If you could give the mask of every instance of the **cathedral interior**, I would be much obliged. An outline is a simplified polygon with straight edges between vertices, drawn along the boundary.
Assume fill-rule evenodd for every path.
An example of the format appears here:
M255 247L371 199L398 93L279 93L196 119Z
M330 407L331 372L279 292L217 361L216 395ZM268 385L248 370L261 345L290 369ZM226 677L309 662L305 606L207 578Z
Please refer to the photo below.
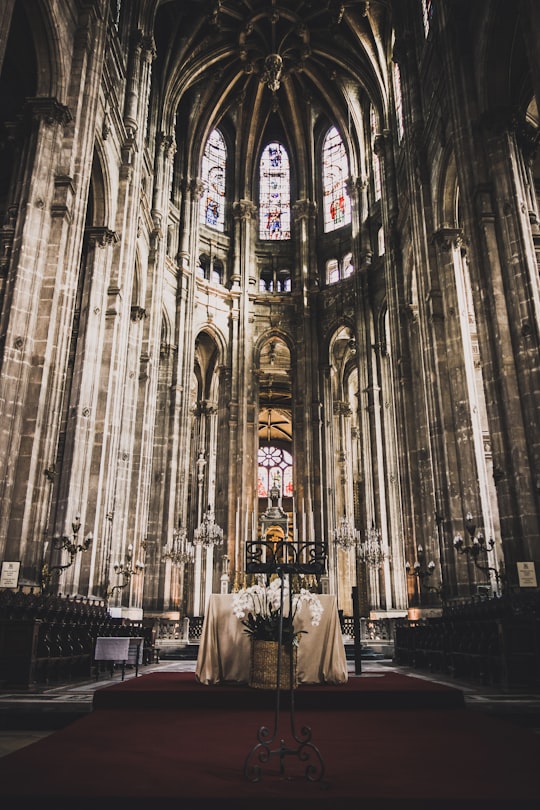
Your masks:
M540 251L539 194L540 6L533 0L344 0L3 0L0 20L0 587L94 601L124 620L203 618L209 594L233 592L249 583L245 549L261 540L281 551L316 540L325 550L325 570L303 582L309 588L336 595L341 614L377 621L440 615L446 605L500 600L509 594L536 594L540 554Z

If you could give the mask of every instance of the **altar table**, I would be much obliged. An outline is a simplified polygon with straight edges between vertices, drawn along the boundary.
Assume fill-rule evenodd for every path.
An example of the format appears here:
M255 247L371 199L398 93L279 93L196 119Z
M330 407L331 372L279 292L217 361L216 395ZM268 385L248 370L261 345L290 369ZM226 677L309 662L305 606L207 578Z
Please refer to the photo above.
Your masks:
M211 594L203 624L195 675L200 682L208 685L228 682L249 683L251 640L240 620L232 614L233 594ZM324 608L319 626L312 626L309 606L303 602L294 620L294 629L308 631L300 635L297 659L297 673L299 683L343 683L347 681L347 663L337 608L336 595L318 595Z

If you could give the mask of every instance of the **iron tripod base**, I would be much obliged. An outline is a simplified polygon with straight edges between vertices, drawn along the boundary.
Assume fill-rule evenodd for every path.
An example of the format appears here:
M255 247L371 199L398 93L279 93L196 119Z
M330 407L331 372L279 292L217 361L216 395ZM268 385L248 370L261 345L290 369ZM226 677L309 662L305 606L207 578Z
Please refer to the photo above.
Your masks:
M295 722L294 691L294 664L292 650L289 657L290 665L289 679L290 713L290 730L292 738L297 745L286 745L284 738L280 739L278 747L272 748L277 743L279 726L281 688L281 667L283 628L283 574L291 572L278 566L276 571L281 578L281 596L279 630L279 641L276 678L276 697L274 717L274 725L272 731L266 726L260 726L257 735L257 742L249 752L244 764L244 776L248 781L259 782L262 777L262 765L268 763L272 757L279 756L279 773L281 778L285 778L285 760L287 756L296 756L300 762L305 763L305 778L311 782L318 782L323 778L325 770L324 762L319 750L312 742L312 732L310 727L305 725L297 732ZM292 588L289 586L289 616L293 616L292 595Z
M299 743L295 748L287 746L284 739L280 740L279 747L272 749L271 745L276 741L275 728L274 734L270 734L269 729L263 726L259 728L257 736L259 742L252 748L247 757L244 766L244 776L248 781L257 782L262 778L262 765L269 762L274 755L279 757L279 776L285 779L285 756L296 756L300 762L306 762L305 776L308 781L315 782L320 781L324 775L325 768L323 760L319 750L311 741L312 732L308 726L303 726L301 730L302 738L297 735L292 724L292 734L295 741Z

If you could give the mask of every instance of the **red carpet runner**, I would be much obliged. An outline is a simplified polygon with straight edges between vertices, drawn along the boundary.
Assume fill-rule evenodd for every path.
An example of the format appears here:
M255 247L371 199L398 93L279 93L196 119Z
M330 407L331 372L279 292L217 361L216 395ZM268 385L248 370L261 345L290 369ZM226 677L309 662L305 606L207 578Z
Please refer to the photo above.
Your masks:
M301 685L294 696L297 733L306 724L326 766L322 781L307 782L304 763L294 756L285 758L285 773L280 773L278 756L262 766L262 781L253 784L244 778L244 762L257 741L257 731L262 724L273 730L275 694L235 686L201 687L192 673L159 673L139 677L95 692L94 712L46 738L0 759L0 796L9 800L5 808L37 807L39 802L57 808L144 808L148 810L233 807L276 810L333 808L394 808L405 800L423 808L462 808L473 802L475 807L538 806L539 790L540 738L526 729L465 709L461 693L421 679L395 675L350 677L349 683L339 687ZM281 708L279 734L290 744L290 712ZM385 707L385 695L393 708Z

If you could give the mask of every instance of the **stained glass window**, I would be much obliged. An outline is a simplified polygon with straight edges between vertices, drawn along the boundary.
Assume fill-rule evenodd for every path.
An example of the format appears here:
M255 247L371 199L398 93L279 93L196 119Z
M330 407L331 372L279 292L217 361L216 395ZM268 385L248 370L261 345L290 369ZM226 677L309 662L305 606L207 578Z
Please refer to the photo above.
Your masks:
M220 231L224 231L225 216L224 218L226 163L227 156L225 142L220 132L216 129L209 134L203 155L201 174L203 189L200 205L200 222Z
M393 64L393 78L395 102L395 107L397 120L398 134L399 140L403 139L404 131L403 108L402 102L401 79L399 66L395 61Z
M324 217L324 228L326 232L334 230L351 222L351 212L350 201L346 187L346 183L349 173L348 161L343 142L336 128L332 126L326 135L323 145L322 153L323 173Z
M423 19L425 36L427 37L429 33L431 25L433 14L433 4L432 0L422 0Z
M288 154L282 144L273 141L267 145L262 154L260 164L259 223L259 234L261 239L269 240L282 240L290 238L290 171Z
M258 456L258 497L267 497L272 486L277 486L281 493L282 497L291 497L293 493L292 472L292 457L290 453L285 450L272 446L259 447Z

